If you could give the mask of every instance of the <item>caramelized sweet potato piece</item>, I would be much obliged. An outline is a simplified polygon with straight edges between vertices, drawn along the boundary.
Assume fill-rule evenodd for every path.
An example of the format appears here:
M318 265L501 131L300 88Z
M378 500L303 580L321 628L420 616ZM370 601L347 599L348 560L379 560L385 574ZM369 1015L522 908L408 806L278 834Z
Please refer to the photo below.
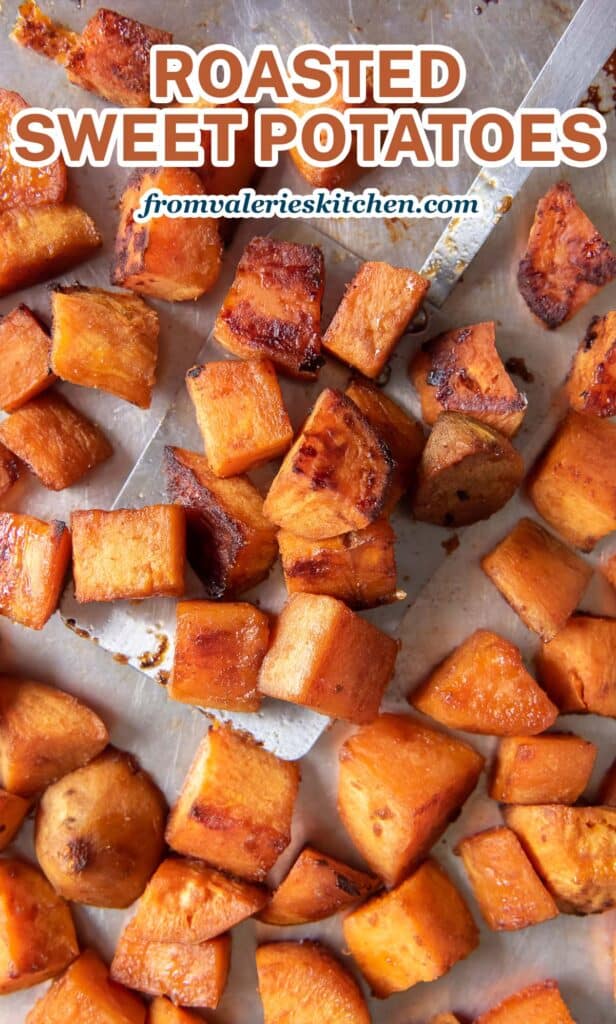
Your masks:
M259 689L262 694L309 707L333 718L341 718L359 724L372 721L376 717L383 693L393 674L398 648L397 642L346 607L343 602L329 596L298 593L291 596L281 613L274 628L270 648L262 664L259 676Z
M311 539L323 539L363 528L378 518L382 514L388 491L392 469L392 459L389 450L354 403L339 391L328 388L321 392L297 439L284 461L270 488L264 504L265 515L282 528Z
M615 759L603 778L599 789L598 802L603 805L616 808L616 759Z
M0 863L0 917L2 924L0 931L0 994L7 994L36 985L60 973L77 957L79 951L70 909L61 896L56 893L38 869L21 860L13 858L1 858Z
M281 370L294 377L313 380L322 364L320 319L324 282L324 265L322 251L314 246L287 242L268 237L255 237L248 243L239 262L234 281L226 296L214 326L214 337L224 348L242 358L267 357Z
M65 65L70 54L79 43L79 36L58 23L54 22L40 10L35 0L27 0L19 5L17 20L10 37L21 46L31 49L61 65Z
M493 799L512 804L575 803L588 784L597 753L596 746L583 738L570 734L550 733L542 736L528 737L511 737L503 740L499 745L490 783L490 795Z
M10 791L28 797L34 795L62 776L85 764L99 754L108 743L108 732L103 722L93 711L70 694L45 684L9 676L0 676L0 782Z
M263 1007L263 1024L284 1024L291 1021L295 1024L310 1024L319 1019L331 1024L370 1024L370 1015L363 995L357 983L332 954L319 943L311 941L270 943L259 947L256 953L259 992Z
M266 578L277 556L276 529L263 513L263 498L247 478L218 479L212 471L206 457L180 448L166 447L164 457L164 466L167 479L167 492L171 500L186 508L188 559L203 583L208 597L215 598L235 596L241 594Z
M56 491L72 486L87 473L112 455L113 449L101 430L71 405L59 394L52 391L32 399L13 413L0 424L0 439L39 479L46 488Z
M321 920L349 907L372 894L381 887L380 880L373 875L353 868L307 845L300 853L289 872L273 893L268 903L258 916L260 920L271 925L297 925Z
M561 996L556 982L548 980L533 985L507 998L495 1007L483 1014L476 1020L474 1024L575 1024Z
M73 571L76 599L80 602L126 599L142 599L157 596L182 596L184 589L185 551L185 511L180 505L154 505L138 509L121 509L112 511L94 510L73 512L71 518L73 537Z
M170 846L178 852L197 857L225 870L251 880L262 880L289 843L291 820L300 777L299 767L296 763L283 761L258 745L250 734L234 731L230 726L214 724L200 745L168 822L166 837Z
M603 315L593 317L577 352L574 357L567 382L567 393L571 407L578 412L603 417L611 417L616 415L616 310Z
M410 704L450 728L498 736L533 735L547 729L556 719L558 711L525 668L519 649L502 637L487 630L477 630L449 655L409 697Z
M55 377L50 367L51 343L46 330L26 305L20 304L0 321L0 363L2 367L2 375L0 379L0 407L9 413L13 411L54 383Z
M574 712L590 712L616 718L616 619L612 619L575 614L553 640L543 644L537 659L538 674L542 684L563 713Z
M25 1024L65 1024L70 1020L84 1024L99 1022L106 1024L145 1024L146 1009L142 1001L135 995L111 980L106 966L93 951L88 949L76 959L63 976L58 979L37 1002L26 1018Z
M0 251L0 296L49 279L86 260L102 242L101 236L90 217L80 208L69 203L42 206L22 207L0 213L0 236L2 240Z
M591 551L599 540L616 529L616 464L614 458L616 447L616 424L604 420L570 411L552 439L548 448L533 471L529 487L529 494L539 513L565 540L584 551Z
M544 641L549 641L562 629L577 605L591 578L592 568L554 536L533 520L524 517L500 543L483 558L481 564L484 571L528 628L539 634Z
M177 1006L165 997L156 997L150 1004L148 1010L147 1024L201 1024L202 1018L196 1015L190 1011Z
M6 494L17 480L20 472L18 460L12 452L2 444L0 442L0 498Z
M432 981L447 973L456 962L469 956L479 943L479 933L463 897L436 860L428 859L411 876L390 892L376 897L348 915L343 923L345 941L376 996L382 999L396 992L403 991L422 981Z
M362 727L342 745L339 756L338 811L352 840L368 864L389 885L396 885L425 856L475 787L485 760L471 747L455 738L425 726L410 716L385 714L370 724Z
M111 977L117 982L145 993L156 996L166 996L183 1006L195 1007L216 1008L226 985L230 962L231 940L230 935L222 935L201 944L141 942L132 940L124 933L117 947L111 967Z
M71 539L69 531L64 523L56 520L48 523L26 514L0 512L0 614L33 629L41 629L56 609L67 571L71 550Z
M0 88L0 212L16 207L28 207L62 202L65 197L67 185L66 167L61 157L44 167L31 167L18 163L10 154L10 135L9 128L11 121L20 111L28 108L27 102L17 93Z
M616 254L597 230L578 204L570 184L561 182L552 187L538 202L526 252L520 262L518 270L518 287L530 310L549 328L555 328L573 316L606 284L616 277Z
M217 221L211 218L184 218L155 217L146 222L135 221L134 213L139 208L143 194L154 187L165 195L204 195L204 189L196 172L188 167L167 167L137 171L130 177L121 200L120 215L111 274L112 283L148 295L169 301L195 300L213 287L220 273L222 248Z
M335 314L323 338L323 346L333 355L357 369L367 377L376 378L380 375L409 323L418 312L429 288L429 281L409 268L399 268L383 262L365 262L348 286Z
M293 438L292 426L283 401L273 364L268 360L215 362L191 368L186 375L187 388L195 408L197 420L204 442L209 463L214 473L221 478L236 475L283 454L289 447Z
M158 350L159 319L157 313L137 296L77 286L55 287L52 293L53 325L52 350L52 368L58 376L73 383L106 391L142 408L149 408L154 385Z
M420 397L423 419L430 425L434 424L442 412L451 411L463 413L492 427L508 437L513 437L521 425L528 404L525 396L519 392L506 370L497 351L495 341L495 322L489 321L444 332L423 345L413 358L409 366L409 376Z
M4 850L12 841L18 832L29 809L30 801L0 788L0 850ZM0 736L0 766L2 762L2 741Z

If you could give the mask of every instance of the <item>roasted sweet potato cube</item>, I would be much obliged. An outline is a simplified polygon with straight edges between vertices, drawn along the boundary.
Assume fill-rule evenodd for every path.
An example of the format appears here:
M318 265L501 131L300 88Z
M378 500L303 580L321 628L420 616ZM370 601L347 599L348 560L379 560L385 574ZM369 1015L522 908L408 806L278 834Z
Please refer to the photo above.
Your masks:
M0 296L46 280L65 271L89 258L103 241L92 219L80 208L69 203L41 206L32 206L15 208L0 214L0 235L2 242L0 253Z
M442 412L451 411L465 414L492 427L508 437L513 437L521 425L528 404L525 396L519 392L500 359L495 342L495 322L489 321L447 331L425 343L412 359L409 368L409 376L420 397L423 419L430 425L434 424Z
M283 761L257 744L250 734L235 731L229 726L215 723L200 745L168 822L167 841L175 851L197 857L248 880L262 880L289 843L292 813L299 784L300 772L297 763Z
M525 668L519 649L501 636L487 630L477 630L449 655L408 698L412 705L450 728L501 736L516 736L533 735L547 729L556 719L558 710Z
M46 488L56 491L72 486L87 473L112 455L113 449L102 431L56 392L52 391L32 399L10 415L0 425L0 439L39 479Z
M204 195L204 189L196 172L188 167L166 167L135 172L130 178L121 200L120 215L111 274L112 283L143 294L169 301L195 300L213 287L220 273L222 247L217 220L210 218L184 218L155 217L145 222L136 221L133 216L140 205L142 196L150 189L156 189L165 195Z
M384 714L371 724L362 727L342 745L339 756L338 810L349 835L368 864L389 886L398 884L427 853L459 810L476 785L484 763L484 758L466 743L422 724L411 716Z
M277 556L278 550L275 527L263 514L263 497L246 477L219 479L212 471L206 457L180 448L170 447L165 449L164 462L169 498L186 508L188 559L203 583L207 597L214 598L236 596L248 590L266 578Z
M79 951L70 909L39 870L26 862L13 858L1 858L0 863L0 917L3 926L0 932L0 994L7 994L36 985L60 973L77 957Z
M230 935L222 935L201 944L144 942L134 941L124 933L120 938L111 967L111 977L117 982L145 993L156 996L166 996L182 1006L216 1008L226 985L230 963L231 939Z
M56 609L67 571L71 552L71 537L66 525L60 521L45 522L27 514L0 512L0 614L33 629L41 629Z
M616 758L606 773L603 778L599 789L598 798L598 802L603 805L612 807L616 807Z
M575 1024L561 996L556 982L548 980L533 985L509 997L477 1019L474 1024Z
M310 846L306 846L301 852L288 873L276 889L265 907L258 916L260 920L271 925L297 925L321 920L349 907L372 894L381 887L381 881L376 876L350 867Z
M262 701L257 688L259 669L268 647L269 621L268 616L249 603L222 603L207 601L188 601L177 603L177 613L173 670L167 693L175 700L208 708L241 711L257 711Z
M76 1022L99 1021L108 1024L144 1024L146 1017L146 1006L136 995L110 979L107 967L92 950L86 950L71 965L63 976L56 981L38 1001L28 1015L25 1024L65 1024L69 1019Z
M512 804L540 804L555 803L572 804L576 802L588 784L597 753L596 745L573 734L550 733L542 736L526 737L512 737L502 740L498 749L490 783L490 795L493 799Z
M0 782L9 791L28 797L44 789L60 777L84 765L99 754L108 743L108 732L103 722L93 711L70 694L45 684L14 677L0 676Z
M533 471L529 486L529 494L540 515L568 542L584 551L591 551L599 540L616 529L616 467L614 457L616 446L616 423L570 411L552 439L546 451Z
M143 408L150 407L155 378L158 349L159 320L157 313L138 296L78 286L56 287L52 293L53 325L52 348L52 364L54 372L63 379L83 386L101 389Z
M0 788L0 850L4 850L11 842L18 832L29 809L30 801ZM2 741L0 736L0 766L2 762Z
M196 1015L189 1010L177 1006L165 997L156 997L150 1004L148 1010L147 1024L201 1024L202 1018Z
M478 930L463 897L436 860L428 859L407 879L389 893L376 897L348 915L343 923L345 941L376 996L382 999L396 992L403 991L422 981L432 981L447 973L456 962L470 955L480 942Z
M612 619L583 615L574 615L552 641L543 644L537 658L538 673L541 683L563 713L576 712L590 712L616 718L616 619Z
M197 420L204 442L209 463L216 476L226 477L240 474L257 465L282 455L289 447L293 438L292 426L284 404L274 368L270 360L245 360L215 362L191 368L186 375L187 388L195 408Z
M524 464L521 456L506 437L491 427L460 413L447 412L441 414L435 424L423 450L417 473L417 483L412 502L413 515L418 520L448 527L468 525L489 517L509 501L520 484L524 475Z
M407 326L418 312L429 288L429 281L409 268L398 268L384 262L365 262L360 268L348 286L323 338L323 346L333 355L352 366L369 378L376 378L380 375Z
M47 331L26 305L20 304L0 321L0 364L2 368L2 375L0 379L0 407L10 413L38 394L54 382L56 378L51 369L51 342Z
M392 458L387 447L355 404L339 391L328 388L321 392L296 441L286 456L265 500L264 513L282 528L311 539L323 539L363 528L381 516L384 509L392 471Z
M78 45L79 39L78 35L59 24L54 22L40 10L35 0L26 0L19 6L17 19L10 38L22 46L30 49L64 66L73 49Z
M0 88L0 212L16 207L28 207L46 204L61 203L65 197L67 186L66 165L61 157L44 167L27 166L16 161L10 153L10 122L21 111L28 108L28 104L18 93Z
M311 1024L320 1018L330 1024L370 1024L370 1014L363 995L356 981L330 952L315 941L270 943L259 947L256 953L259 992L262 1003L264 1024L284 1024L291 1021L295 1024Z
M19 477L20 470L18 461L15 455L0 442L0 498L4 496L16 482Z
M596 316L592 318L585 335L574 357L567 382L567 393L571 407L580 413L603 417L612 417L616 415L616 311L611 311L603 316Z
M184 589L186 530L184 509L179 505L153 505L138 509L121 509L112 511L94 510L73 512L71 518L73 537L73 572L76 599L80 602L126 599L141 599L160 596L182 596Z
M321 250L316 246L287 242L268 237L255 237L248 243L239 262L234 281L226 296L214 326L214 337L225 349L242 358L267 357L281 370L294 377L313 380L322 364L320 319L324 282L324 262Z
M526 252L520 262L518 270L518 287L531 312L549 328L555 328L573 316L606 284L616 277L616 255L578 204L571 186L564 181L553 186L538 202Z
M309 707L333 718L341 718L359 724L372 721L376 717L383 693L393 674L398 648L397 642L346 607L344 603L330 596L299 593L290 596L274 628L270 648L262 664L259 676L259 689L262 694Z
M533 520L524 517L500 543L483 558L481 564L484 571L528 628L539 634L544 641L549 641L561 630L576 607L591 578L592 568L554 536Z

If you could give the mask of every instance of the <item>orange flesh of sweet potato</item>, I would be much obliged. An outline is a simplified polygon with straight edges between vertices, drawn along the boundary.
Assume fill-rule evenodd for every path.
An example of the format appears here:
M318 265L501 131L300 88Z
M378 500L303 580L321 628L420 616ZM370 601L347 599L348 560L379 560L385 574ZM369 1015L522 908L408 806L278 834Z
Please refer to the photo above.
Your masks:
M616 619L610 619L576 614L550 643L543 644L537 659L538 672L542 684L563 713L585 711L616 718Z
M487 830L463 839L458 848L483 917L490 928L499 931L512 931L539 924L558 915L558 908L538 877L515 834L509 828L499 827Z
M612 807L616 807L616 759L615 759L603 778L599 791L598 798L598 802L603 805Z
M19 7L17 20L10 37L21 46L28 48L64 66L73 50L78 45L79 36L75 33L54 22L42 12L34 0L25 0Z
M469 955L479 943L479 933L464 899L441 867L433 859L427 859L411 876L390 892L370 900L345 918L343 928L345 940L353 956L377 997L384 998L396 992L403 991L422 981L432 981L444 975L455 963Z
M577 352L574 357L567 382L567 392L570 404L577 412L604 417L616 416L616 311L611 311L603 316L593 317Z
M562 629L575 609L591 578L593 569L555 537L534 521L524 517L514 528L481 562L484 571L528 628L539 634L544 641L549 641Z
M3 371L0 380L0 407L10 413L54 383L56 378L51 369L50 361L51 353L51 341L45 329L28 307L22 304L16 307L0 321L0 360Z
M213 473L205 456L179 448L167 447L164 454L164 467L167 480L167 492L171 500L186 508L188 559L203 583L207 597L214 598L237 596L266 578L277 556L276 529L263 513L263 497L246 477L219 479Z
M108 459L113 453L112 447L100 429L66 401L61 395L55 392L48 392L32 399L10 415L0 425L0 439L39 479L46 488L56 491L72 486L93 468Z
M432 426L443 411L452 411L463 413L492 427L508 437L513 437L521 425L528 404L525 396L519 392L506 370L496 349L494 321L488 321L444 332L422 346L410 362L409 376L420 397L423 420Z
M357 369L367 377L375 379L379 376L407 326L418 312L429 288L429 282L411 269L394 267L384 262L365 262L349 284L323 339L323 346L329 352Z
M19 830L30 807L30 801L0 788L0 850L4 850L11 842ZM1 740L0 742L0 766L1 764Z
M556 983L549 980L537 983L508 997L497 1006L483 1014L476 1020L475 1024L575 1024L561 996Z
M269 622L267 615L248 603L221 603L205 601L188 601L178 603L173 670L167 693L175 700L207 707L241 711L257 711L261 702L257 687L259 669L268 646Z
M555 328L573 316L606 284L616 276L616 255L580 207L569 184L561 181L552 187L538 202L526 252L518 267L518 286L521 294L532 312L549 328Z
M92 950L87 949L74 961L63 976L58 979L38 1001L28 1015L25 1024L65 1024L70 1020L83 1024L144 1024L146 1016L146 1007L138 997L110 979L107 967Z
M27 167L19 163L11 156L9 148L10 140L9 126L13 117L21 111L28 108L28 104L19 94L0 88L0 212L14 207L33 206L50 203L58 203L64 201L67 185L66 167L63 160L59 158L45 167Z
M259 946L256 953L259 992L262 1003L264 1024L284 1024L291 1021L295 1024L313 1024L318 1018L330 1024L370 1024L370 1014L358 984L331 953L317 942L277 942Z
M363 528L382 515L388 492L393 464L389 450L354 403L339 391L328 388L321 392L296 441L284 460L264 502L264 513L279 526L310 539L323 539Z
M103 241L92 219L80 208L69 203L42 206L22 207L0 213L0 235L2 242L0 253L0 296L46 280L65 271L89 258Z
M18 479L20 473L20 469L18 461L13 452L0 443L0 497L4 496Z
M321 920L349 907L372 894L381 887L380 881L376 876L352 868L308 845L301 852L286 876L274 892L259 916L260 921L272 925L297 925Z
M73 512L71 518L73 537L73 571L76 599L80 602L126 599L142 599L157 596L182 596L184 588L185 552L185 511L180 505L153 505L138 509L121 509L113 511L94 510Z
M283 372L302 379L314 380L322 363L320 318L324 284L324 262L321 250L314 246L287 242L267 237L256 237L249 242L240 260L232 286L226 296L214 326L214 337L223 347L241 358L267 357Z
M556 719L558 711L525 668L519 649L501 636L486 630L477 630L449 655L408 698L414 707L451 728L492 735L511 736L533 735L547 729Z
M148 1008L147 1024L202 1024L202 1017L196 1015L190 1011L175 1005L165 997L155 997Z
M289 447L293 438L292 426L283 401L273 364L266 359L258 360L216 362L194 367L187 372L186 379L188 391L194 405L198 424L203 438L209 463L215 475L223 477L237 475L283 454Z
M67 571L71 550L71 535L65 524L59 521L45 522L25 514L2 512L0 516L0 614L33 629L41 629L56 609Z
M230 962L231 940L230 935L221 935L202 944L141 942L131 940L123 933L118 944L111 967L111 976L115 981L150 995L167 997L183 1006L193 1007L216 1008L226 985Z
M499 746L490 782L490 795L493 799L512 804L575 803L588 784L597 753L597 747L588 741L571 734L550 733L543 736L522 738L512 737L503 740Z
M215 724L200 745L168 822L166 838L173 850L204 860L224 870L250 880L261 881L289 843L292 814L299 784L300 770L296 763L283 761L258 745L249 734L234 731L231 727Z
M343 823L355 845L370 867L389 885L396 885L425 856L475 787L485 760L466 743L428 727L410 716L384 714L349 738L341 747L338 792L338 809Z

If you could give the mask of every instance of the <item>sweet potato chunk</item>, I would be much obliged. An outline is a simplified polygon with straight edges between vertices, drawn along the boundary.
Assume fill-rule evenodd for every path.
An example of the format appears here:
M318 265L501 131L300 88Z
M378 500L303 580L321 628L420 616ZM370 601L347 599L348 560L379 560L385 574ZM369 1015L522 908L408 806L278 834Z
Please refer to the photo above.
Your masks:
M563 713L574 712L590 712L616 718L616 619L612 619L582 615L574 615L555 638L548 643L543 644L537 659L538 672L541 683Z
M615 759L603 778L599 789L598 802L603 805L612 807L616 807L616 759Z
M525 668L519 649L502 637L487 630L477 630L449 655L411 695L408 699L413 706L451 728L498 736L533 735L547 729L556 719L558 711Z
M231 940L230 935L222 935L201 944L141 942L133 941L124 933L117 947L111 967L111 977L117 982L154 996L166 996L183 1006L195 1007L216 1008L226 985L230 962Z
M21 46L31 49L61 65L65 65L72 50L78 45L79 36L58 23L54 22L40 10L35 0L25 0L19 7L17 20L10 37Z
M263 513L263 498L247 478L220 479L213 473L205 456L179 448L166 447L164 457L164 466L167 479L167 492L171 500L186 508L188 559L203 583L208 597L213 598L236 596L248 590L266 578L277 556L276 529Z
M10 136L9 127L12 119L21 111L28 108L28 103L18 93L0 88L0 212L16 207L28 207L61 202L65 199L67 184L66 167L61 157L44 167L29 167L17 162L10 153Z
M73 512L71 518L73 537L73 571L76 599L80 602L126 599L142 599L157 596L182 596L184 588L185 552L185 511L180 505L154 505L138 509L123 509L112 511L94 510Z
M214 337L224 348L242 358L267 357L281 370L294 377L313 380L322 364L320 319L324 282L324 262L321 250L314 246L287 242L267 237L256 237L249 242L239 262L234 281L224 301L214 326Z
M549 328L555 328L573 316L606 284L616 277L616 254L597 230L578 204L571 186L564 181L552 187L538 202L526 252L520 262L518 270L518 287L531 312Z
M90 217L78 207L69 203L42 206L22 207L0 213L0 236L2 240L0 251L0 296L46 280L65 271L89 258L102 242L101 236Z
M498 1005L479 1017L474 1024L575 1024L560 994L556 982L549 980L533 985L507 998Z
M363 528L378 518L383 512L392 470L392 460L389 450L354 403L339 391L328 388L321 392L297 439L284 460L264 502L264 513L282 528L311 539L323 539Z
M570 404L577 412L603 417L612 417L616 415L616 311L611 311L603 316L593 317L573 361L567 382L567 392Z
M286 876L273 893L270 900L258 916L260 920L271 925L297 925L321 920L349 907L372 894L381 887L380 880L373 875L352 868L310 846L306 846L301 852Z
M108 734L105 725L95 713L70 694L45 684L9 676L0 676L0 778L2 785L12 792L28 797L37 793L62 776L85 764L99 754L108 743Z
M489 517L509 501L520 484L524 474L524 464L522 458L506 437L487 425L459 413L449 412L441 414L427 440L418 469L417 484L412 503L413 516L418 520L448 527L467 525Z
M84 1024L97 1021L106 1024L145 1024L146 1008L139 998L110 979L107 967L92 950L86 950L73 963L62 977L57 980L37 1002L26 1018L26 1024L65 1024L70 1020Z
M499 745L490 785L490 795L493 799L512 804L575 803L587 786L594 764L597 752L596 746L588 741L572 734L549 733L545 735L525 738L511 737L503 740Z
M5 512L0 514L0 614L33 629L41 629L56 609L67 571L71 550L71 540L69 531L64 523L56 520L48 523L29 515Z
M165 997L156 997L150 1004L148 1010L147 1024L201 1024L202 1018L196 1015L190 1011L177 1006Z
M0 788L0 850L4 850L12 841L18 832L29 809L30 801ZM0 736L0 766L2 762L2 740Z
M0 364L2 368L2 375L0 379L0 407L10 413L41 392L56 380L50 366L51 346L50 338L42 325L26 305L20 304L0 321Z
M423 419L430 425L435 423L442 412L451 411L465 414L492 427L508 437L513 437L521 425L528 404L525 396L519 392L506 370L497 351L495 341L495 322L489 321L444 332L423 345L413 358L409 366L409 376L420 397Z
M428 859L407 879L389 893L376 897L348 915L343 923L345 941L376 996L382 999L396 992L403 991L422 981L432 981L447 973L456 962L469 956L479 943L479 933L463 897L442 868L433 859Z
M309 540L295 535L286 530L279 531L278 539L286 587L290 594L298 592L328 595L342 600L353 609L365 609L397 601L401 595L396 589L395 536L393 529L386 520L379 520L361 530L322 540Z
M481 562L484 571L528 628L539 634L544 641L549 641L561 630L576 607L591 578L592 568L554 536L533 520L522 518L514 528Z
M328 596L298 593L291 596L279 617L273 632L270 648L264 659L259 676L259 689L261 693L312 708L333 718L341 718L359 724L372 721L376 717L383 693L393 674L398 647L397 642L346 607L344 603Z
M149 408L154 387L158 349L159 320L156 312L137 296L78 286L56 287L52 293L53 324L52 353L52 369L61 378L76 384L101 389L143 408Z
M409 268L398 268L383 262L365 262L348 285L335 314L323 338L323 347L344 362L352 366L369 378L376 378L380 375L407 326L418 312L429 288L429 281Z
M139 207L144 193L155 188L165 195L204 195L204 189L195 171L185 167L166 167L135 172L130 178L122 197L111 279L112 283L148 295L169 301L195 300L213 287L220 273L222 247L217 221L211 218L184 218L155 217L146 222L135 221L134 214Z
M614 458L616 447L616 424L604 420L570 411L553 438L533 472L529 487L529 494L539 513L565 540L584 551L591 551L599 540L616 529L616 466Z
M178 852L197 857L249 880L262 880L289 843L292 814L301 772L297 763L283 761L258 745L252 736L215 723L200 745L168 822L166 838L170 846Z
M352 840L368 864L389 885L397 885L425 855L445 829L475 787L485 760L471 747L459 740L423 725L410 716L383 714L374 722L361 728L342 745L339 756L338 812Z
M313 1024L318 1018L330 1024L370 1024L370 1014L361 990L352 976L346 971L335 957L319 943L310 941L270 943L260 946L256 953L259 992L263 1007L263 1024Z
M87 473L112 455L113 449L102 431L56 392L48 392L31 400L14 412L0 424L0 440L28 466L46 488L56 491L72 486Z
M13 452L0 443L0 498L4 496L10 489L19 477L20 470L18 461Z
M283 400L273 365L269 360L215 362L191 368L186 375L187 388L194 405L198 424L203 438L209 463L214 473L221 477L236 475L281 455L289 448L294 434Z
M176 700L205 707L239 711L257 711L261 702L257 687L259 669L268 646L269 622L267 615L248 603L221 603L206 601L188 601L178 603L173 670L167 694Z
M0 994L6 994L34 986L60 973L77 957L79 951L70 909L61 896L56 893L38 869L19 859L1 858L0 863L0 917L2 924L0 931Z

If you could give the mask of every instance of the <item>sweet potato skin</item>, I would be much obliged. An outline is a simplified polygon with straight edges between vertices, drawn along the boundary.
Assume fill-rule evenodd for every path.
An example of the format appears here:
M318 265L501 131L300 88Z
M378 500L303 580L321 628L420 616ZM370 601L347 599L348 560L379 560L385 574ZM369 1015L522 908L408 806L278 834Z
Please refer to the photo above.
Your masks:
M572 734L549 733L544 736L532 737L511 737L503 740L499 746L492 772L490 786L490 795L493 799L512 804L540 804L555 803L572 804L576 802L588 784L597 753L597 747L588 741Z
M13 453L0 442L0 498L4 496L12 487L19 477L20 473L19 462Z
M20 304L0 321L0 356L3 372L0 382L0 407L7 412L13 411L54 383L56 378L51 369L51 343L47 331L26 305Z
M14 160L10 153L9 146L10 141L9 126L12 119L22 110L27 109L28 105L22 96L15 92L0 88L0 212L17 207L27 207L45 204L61 203L65 197L67 185L66 167L61 157L44 167L27 167Z
M63 1024L70 1018L83 1024L93 1024L97 1021L103 1021L107 1024L145 1024L146 1009L142 1001L134 994L111 980L106 966L92 950L87 949L71 965L62 977L57 980L37 1002L26 1018L25 1024Z
M550 643L543 644L537 656L537 667L541 683L563 713L574 712L589 712L616 718L616 619L612 619L583 615L574 615Z
M320 1017L330 1024L370 1024L370 1015L362 993L354 979L328 950L316 941L270 943L258 947L256 954L259 992L263 1006L264 1024L281 1024L293 1020L294 1024L310 1024Z
M556 982L548 980L533 985L508 997L495 1007L483 1014L476 1020L475 1024L575 1024L560 994Z
M611 311L603 316L593 317L578 350L573 359L566 387L570 405L578 412L603 417L611 417L616 415L616 311Z
M88 258L102 243L101 237L91 218L80 208L69 203L15 208L0 214L0 234L4 242L0 253L0 296L46 280L65 271Z
M0 851L5 849L12 841L18 832L30 807L30 801L0 788ZM0 740L0 765L1 763L1 744Z
M115 981L153 996L166 996L182 1006L216 1008L226 985L230 963L231 939L230 935L223 935L197 945L186 943L144 943L131 940L124 934L120 939L111 966L111 976Z
M0 516L0 614L33 629L41 629L56 609L67 571L71 552L71 535L65 524L60 521L45 522L25 514L2 512Z

